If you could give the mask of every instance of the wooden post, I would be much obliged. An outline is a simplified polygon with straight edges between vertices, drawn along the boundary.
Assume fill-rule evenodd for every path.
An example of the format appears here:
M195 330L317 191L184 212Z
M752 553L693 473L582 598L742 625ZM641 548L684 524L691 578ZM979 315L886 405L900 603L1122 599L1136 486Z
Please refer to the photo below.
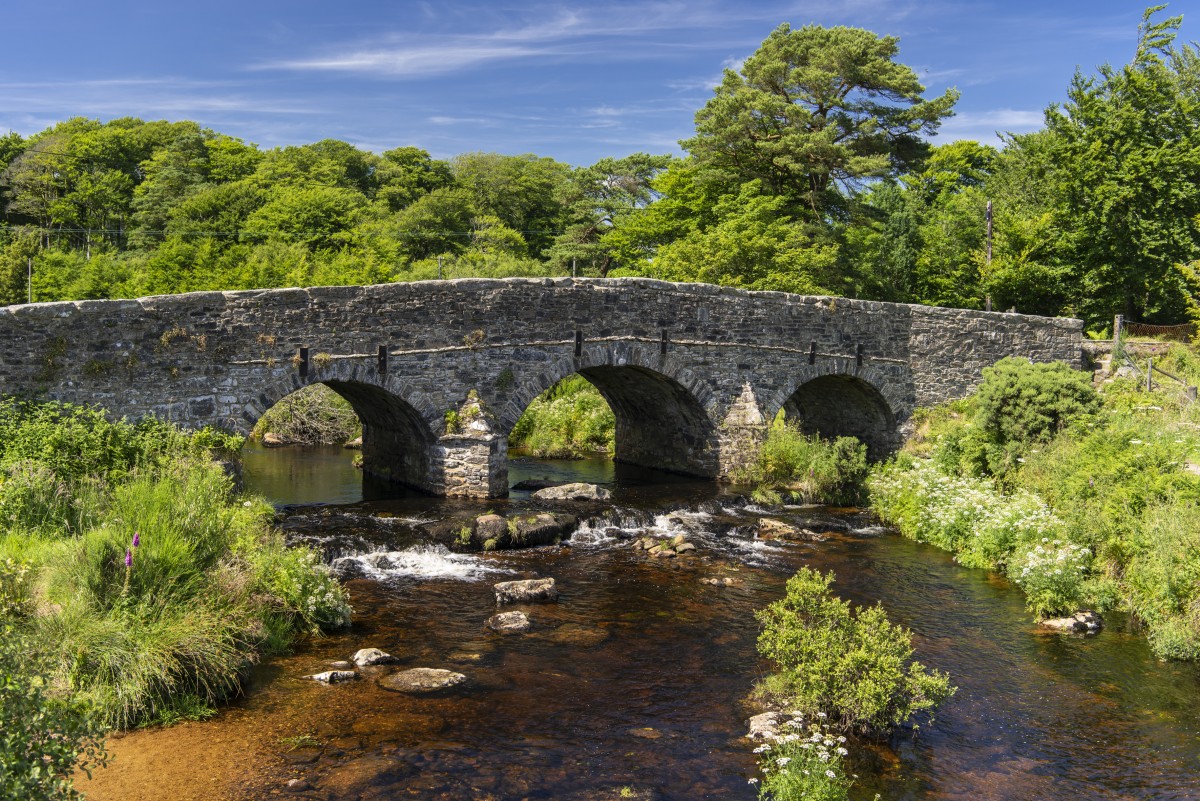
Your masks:
M28 302L32 304L32 258L30 255L27 259L27 280Z
M1147 392L1152 392L1153 383L1152 385L1153 367L1153 358L1149 356L1147 364L1146 389Z
M572 278L578 277L577 276L576 264L576 260L574 257L572 260Z
M992 262L993 217L992 210L992 203L989 199L986 204L986 263L989 268Z
M437 259L438 265L438 280L443 280L443 268L442 257L440 254Z
M1124 316L1120 314L1114 316L1113 333L1113 340L1115 344L1120 338L1123 330Z

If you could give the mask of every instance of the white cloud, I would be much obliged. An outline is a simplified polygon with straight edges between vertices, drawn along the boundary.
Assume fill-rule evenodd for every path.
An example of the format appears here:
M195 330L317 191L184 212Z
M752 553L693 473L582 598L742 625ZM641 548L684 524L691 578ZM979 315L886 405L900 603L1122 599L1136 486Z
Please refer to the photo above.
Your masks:
M989 144L998 144L1000 140L997 133L1027 133L1041 128L1044 123L1044 111L1038 110L998 109L978 112L959 112L942 124L934 140L944 142L962 139L973 139Z

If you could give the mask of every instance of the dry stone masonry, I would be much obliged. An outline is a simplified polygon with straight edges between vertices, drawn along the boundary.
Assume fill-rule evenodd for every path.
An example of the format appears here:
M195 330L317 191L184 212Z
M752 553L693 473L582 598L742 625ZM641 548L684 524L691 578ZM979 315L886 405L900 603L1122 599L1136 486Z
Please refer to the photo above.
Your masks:
M1008 355L1081 366L1081 321L741 290L643 279L468 279L364 286L193 293L128 300L66 302L0 307L0 392L102 406L115 416L156 416L192 427L210 425L246 433L273 403L306 384L324 383L348 399L364 423L363 456L367 471L438 494L493 497L507 494L507 436L531 400L562 378L578 372L598 387L616 414L618 460L701 476L725 476L780 409L822 435L858 435L877 456L894 447L914 408L964 396L979 382L983 368Z

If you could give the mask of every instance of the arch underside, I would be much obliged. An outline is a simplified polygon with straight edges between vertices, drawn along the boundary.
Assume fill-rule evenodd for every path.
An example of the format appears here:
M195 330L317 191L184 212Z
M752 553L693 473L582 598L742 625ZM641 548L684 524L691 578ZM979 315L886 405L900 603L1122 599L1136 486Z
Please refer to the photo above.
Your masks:
M719 449L715 429L707 414L693 395L678 382L662 374L643 367L602 365L580 369L578 373L595 386L608 403L614 414L616 424L614 461L701 477L716 477L719 471L718 457Z
M873 461L884 458L898 447L898 437L895 416L887 401L875 387L865 381L849 375L826 375L811 380L799 386L783 406L786 418L795 421L805 433L831 438L842 436L854 436L867 446L869 456Z
M362 455L364 472L376 477L400 483L425 491L432 491L431 472L435 438L425 421L414 407L398 396L374 384L351 380L327 380L310 382L324 384L348 402L362 423L363 433Z

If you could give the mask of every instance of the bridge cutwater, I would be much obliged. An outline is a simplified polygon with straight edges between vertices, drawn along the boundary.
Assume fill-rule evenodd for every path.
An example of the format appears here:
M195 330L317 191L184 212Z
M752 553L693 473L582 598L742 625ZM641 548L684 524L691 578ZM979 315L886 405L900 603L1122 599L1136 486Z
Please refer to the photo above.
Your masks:
M347 399L363 422L363 465L368 472L439 495L495 497L507 494L507 437L529 402L563 378L578 372L600 390L616 416L616 458L621 461L716 479L728 474L781 409L812 433L858 436L877 457L896 447L914 409L965 396L981 379L981 369L1008 355L1081 366L1080 320L806 296L629 278L555 279L467 279L364 286L205 292L135 299L47 303L0 307L0 392L101 406L114 416L155 416L191 427L210 425L245 433L277 400L306 385L322 382Z

